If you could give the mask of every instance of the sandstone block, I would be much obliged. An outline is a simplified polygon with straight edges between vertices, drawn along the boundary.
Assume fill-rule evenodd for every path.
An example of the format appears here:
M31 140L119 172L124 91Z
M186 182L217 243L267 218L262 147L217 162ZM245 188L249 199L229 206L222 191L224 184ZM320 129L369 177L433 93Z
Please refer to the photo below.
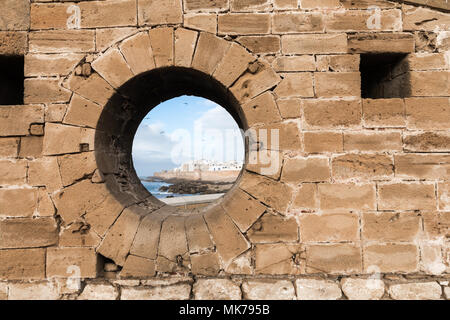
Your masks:
M93 74L87 78L72 75L69 79L67 85L71 90L77 93L81 96L90 100L100 105L105 105L114 93L114 89L102 78L97 74Z
M265 13L229 13L229 14L218 15L218 34L237 35L245 35L268 34L270 31L270 15Z
M58 208L58 212L61 217L67 224L76 220L81 216L89 213L97 207L104 204L107 197L107 191L105 185L91 183L89 180L84 180L80 182L70 186L53 195L53 199L56 207Z
M320 184L318 188L320 205L322 210L332 211L351 210L363 211L368 210L374 210L376 207L376 198L375 185L369 184L355 185L357 184Z
M318 194L317 184L303 184L297 188L297 193L294 199L291 208L294 210L313 211L319 208L317 192Z
M341 6L341 4L339 0L322 0L318 1L314 0L300 0L300 8L305 9L329 8L337 8Z
M18 156L18 151L20 139L18 138L12 137L14 138L0 138L0 156L4 157L8 157L15 158Z
M347 96L360 96L361 81L360 72L337 72L321 72L314 74L315 88L315 92L317 97L324 97L326 98L340 96L340 97Z
M282 49L283 54L319 54L342 53L347 53L347 36L344 34L303 34L301 35L284 35L281 37Z
M162 256L172 261L177 261L177 257L185 255L188 251L186 235L185 226L185 221L184 217L169 216L167 219L165 219L162 225L159 243L158 255Z
M211 240L210 234L203 217L200 215L193 215L188 218L185 221L186 236L190 253L201 253L201 252L213 249L214 246Z
M221 267L218 254L214 252L209 253L201 254L190 255L190 259L192 267L192 272L197 275L214 276L218 275L220 271Z
M39 218L35 219L25 218L18 218L14 219L0 220L0 248L4 249L7 248L29 248L50 246L56 244L58 240L58 233L56 221L52 218Z
M18 161L0 160L0 176L2 177L0 181L0 185L22 185L26 183L27 177L27 168L28 162L21 160Z
M193 290L194 296L196 300L241 300L241 292L240 288L237 284L230 280L226 279L200 279L193 285Z
M171 28L157 28L149 30L150 40L151 44L156 67L161 67L172 66L174 62L174 30Z
M75 204L72 204L75 210L71 211L65 206L65 212L68 212L68 219L72 219L78 214L79 210L86 211L84 218L93 230L99 235L103 237L107 231L123 210L124 204L122 203L111 194L105 194L101 188L105 186L97 183L98 188L88 188L94 194L86 196L88 204L86 207L80 207L76 201ZM70 206L70 198L74 196L72 195L65 199L66 203L64 205ZM72 192L76 193L76 189L72 189ZM127 203L124 205L128 205L131 203Z
M295 33L310 32L315 32L319 33L324 31L324 24L323 15L319 12L311 12L313 13L305 12L283 12L279 13L275 13L272 17L272 33L277 34Z
M190 11L221 11L225 9L228 9L229 4L229 0L218 0L214 1L204 0L183 0L184 2L184 6L185 10Z
M181 0L164 0L157 2L157 3L151 0L138 0L138 24L141 26L146 25L175 24L182 23L183 19L182 5Z
M274 92L279 98L300 97L314 97L313 80L312 73L301 73L292 73L284 74L282 81L278 85L274 91Z
M304 214L300 215L300 233L302 242L326 242L349 241L355 241L359 240L359 219L358 215L351 213L333 213L327 214Z
M25 56L24 73L25 76L55 76L62 75L60 76L68 75L83 58L83 54L73 54L68 53L64 54L29 54Z
M374 241L413 241L420 231L420 217L415 213L386 213L364 213L362 216L362 235L365 241Z
M411 92L411 96L423 97L444 96L450 96L450 71L411 71L409 74L410 78Z
M248 158L248 162L246 166L246 170L250 172L256 173L273 179L278 180L281 174L281 170L283 162L283 156L282 152L275 150L266 150L263 149L259 150L255 150L249 151ZM272 132L271 134L276 135Z
M8 299L11 300L57 300L60 295L57 287L55 283L51 282L41 282L39 283L13 283L9 285L9 294Z
M389 288L389 293L392 298L396 300L440 300L442 293L442 289L440 285L436 282L425 282L421 283L412 283L391 285Z
M44 123L44 110L42 106L26 105L28 106L2 106L0 109L0 136L24 136L29 134L29 128L32 123Z
M288 274L292 275L305 273L305 249L302 245L296 244L277 243L275 244L258 244L255 246L254 255L256 271L257 274L271 274L273 275Z
M320 153L343 152L343 137L342 133L336 132L304 132L303 137L304 151L308 153Z
M121 295L121 300L187 300L190 298L191 286L188 284L177 284L175 285L165 286L161 287L145 288L122 288Z
M149 37L147 32L141 32L134 36L123 41L120 46L120 50L124 57L128 65L132 71L136 75L145 72L154 68L155 66Z
M232 221L221 208L216 208L213 210L207 212L204 217L217 248L217 251L225 265L230 264L233 259L248 249L250 245L246 239Z
M411 152L446 152L450 151L450 134L442 131L436 132L416 132L408 133L404 134L404 150Z
M252 11L261 11L268 10L271 8L270 4L271 0L249 0L251 1L245 0L231 0L230 7L231 5L231 11L239 12Z
M429 130L444 129L450 126L450 98L441 98L437 97L435 98L409 98L405 99L406 108L407 124L407 129Z
M404 127L406 123L405 122L405 107L403 99L363 99L363 109L364 127Z
M0 278L10 280L20 280L41 279L45 278L45 249L39 248L35 249L18 249L0 250L0 261L3 261L0 265Z
M62 180L60 174L60 168L56 157L44 157L38 159L34 161L29 161L28 178L28 183L33 186L45 186L49 192L53 192L58 190L63 187Z
M273 209L282 213L287 209L288 202L289 202L292 196L292 189L288 186L283 183L274 181L270 179L261 176L248 174L243 179L239 187L258 199L263 203L273 208Z
M252 258L251 257L252 252L250 250L245 253L239 256L232 261L224 270L226 273L230 274L234 274L249 275L253 274Z
M377 34L365 33L361 33L353 35L349 35L348 40L349 51L353 53L371 53L369 54L378 53L412 53L415 49L415 42L412 34L404 33L381 33Z
M242 286L243 293L244 299L253 300L295 300L295 292L294 287L291 281L283 280L250 280L244 282Z
M328 14L325 20L326 22L326 31L339 32L368 31L372 32L377 31L401 31L402 27L402 14L401 10L395 9L390 9L388 10L379 10L380 18L380 25L378 25L372 21L373 12L369 10L356 10L336 11Z
M132 255L128 255L124 265L120 273L120 276L126 278L146 278L154 276L156 272L155 260L152 260Z
M438 186L438 196L439 206L439 210L450 210L450 183L448 182L446 183L439 183Z
M60 170L62 182L65 187L72 184L78 180L89 175L92 175L97 167L95 159L95 156L93 152L86 152L77 154L69 155L65 155L58 158L59 170Z
M20 138L19 154L19 158L38 158L42 156L43 142L43 137L41 136L25 136Z
M96 51L100 52L104 51L114 44L123 40L136 32L136 28L126 27L114 27L116 28L111 28L97 29L96 32L95 37Z
M304 122L307 128L333 129L354 127L360 125L361 121L361 104L359 100L303 100L302 103L302 107L304 114Z
M242 108L249 127L253 126L260 123L264 124L265 123L277 122L281 121L281 119L274 96L271 92L267 92L262 94L242 105Z
M298 7L298 0L274 0L273 5L275 9L297 9Z
M435 188L433 184L409 183L396 183L392 184L383 184L378 186L378 210L432 210L436 209L436 203Z
M344 132L344 151L355 151L362 152L360 151L389 152L398 151L402 150L402 137L401 132L393 131L394 132L384 131L379 131L375 132L366 132L362 133L356 132Z
M116 300L119 294L118 289L111 285L107 284L89 284L85 286L83 291L78 298L78 300Z
M252 68L252 72L249 71L250 69L239 78L230 89L237 99L242 102L249 99L253 98L265 91L277 85L281 80L279 76L273 71L269 65L260 63L261 62L254 62L250 67Z
M351 180L366 180L364 179L373 180L388 179L392 177L394 173L394 166L392 158L388 156L382 155L351 154L339 156L332 159L332 170L334 179Z
M134 76L129 66L125 60L123 56L118 49L110 49L92 63L92 67L109 83L114 87L118 88L128 80Z
M293 242L298 241L298 225L295 219L291 218L284 218L279 216L273 215L268 213L258 220L247 233L249 240L253 243L261 243L284 242Z
M283 119L298 118L300 118L301 114L300 100L293 98L295 99L290 98L292 99L279 99L277 100L277 104L280 114Z
M444 69L448 69L448 64L445 59L445 55L442 53L413 53L408 56L408 64L410 70L419 71L437 70Z
M415 245L409 244L392 244L378 245L371 245L364 248L364 272L377 272L388 273L399 272L408 273L417 271L418 259L418 249Z
M278 53L281 48L280 37L273 35L265 35L261 36L246 36L238 37L236 40L252 52L257 54L264 53Z
M1 301L9 299L8 298L8 284L6 283L0 283L0 299Z
M96 247L101 243L101 238L91 229L90 225L84 222L80 221L76 221L66 228L60 231L59 246L64 247Z
M184 21L183 23L185 28L195 29L208 32L215 34L217 33L217 15L208 13L204 14L198 13L192 14L184 14Z
M309 157L307 158L297 158L287 159L284 164L281 180L288 183L295 183L295 184L307 182L326 182L330 181L331 175L329 163L329 158L323 158Z
M403 6L403 11L404 19L403 26L404 30L420 30L427 31L444 30L448 30L450 24L450 20L447 14L435 11L427 8L410 6Z
M48 79L42 78L35 78L31 79L24 79L24 104L43 103L64 103L69 101L71 95L69 91L61 86L59 80Z
M156 218L154 215L149 215L144 218L139 226L130 251L131 254L135 255L149 259L156 259L159 240L160 239L161 223L161 219Z
M434 180L445 179L446 176L450 169L450 156L434 154L425 155L423 154L407 154L395 156L395 162L396 176L403 178L417 179Z
M300 56L282 56L276 57L272 64L273 68L278 72L289 72L310 71L316 71L316 63L313 55L302 55Z
M362 259L360 249L359 247L352 244L334 244L330 245L311 245L307 247L306 256L306 269L307 273L329 273L334 274L353 273L357 273L361 272L362 264Z
M84 128L52 123L47 123L46 128L46 132L43 143L43 155L55 155L69 153L77 153L81 151L81 145L88 146L88 152L94 149L94 129Z
M29 51L39 53L76 53L95 52L95 30L48 30L46 31L38 31L29 33Z
M90 101L74 93L71 100L68 108L63 120L64 123L82 127L87 126L93 128L95 128L100 117L102 111L101 107L97 104Z
M3 8L0 14L0 30L28 30L30 23L30 5L29 1L25 0L5 0L2 4Z
M232 85L238 77L242 75L247 69L250 63L256 59L251 55L242 47L238 45L233 43L226 53L214 72L213 76L225 86L228 87Z
M31 217L34 213L37 206L38 194L37 189L10 189L0 188L0 217Z
M298 300L336 300L341 298L342 294L341 290L336 282L323 280L309 279L298 279L295 281L297 296Z
M5 55L25 55L28 47L27 42L28 40L26 32L18 32L4 31L0 31L0 54Z
M266 207L246 193L238 189L225 198L225 200L222 205L225 211L232 219L242 232L247 231L250 226L266 211Z
M130 208L125 209L111 228L107 233L103 241L97 249L100 254L113 260L117 265L124 265L126 257L130 250L140 222L142 217L130 207Z
M230 43L220 38L208 33L201 33L199 37L196 50L193 59L192 63L192 67L199 70L211 75L213 74L219 63L223 58L230 46Z
M174 52L174 62L176 66L189 67L191 66L193 55L196 47L198 36L198 32L182 28L175 29L174 39L175 37Z
M349 300L380 300L383 296L385 292L385 286L383 280L373 279L360 279L346 278L341 280L341 284L342 290Z
M98 257L93 248L47 248L46 271L46 277L62 277L67 278L75 276L82 278L93 278L97 277L97 272L99 265Z
M317 71L324 72L358 72L360 65L360 56L357 54L350 54L346 55L317 55Z

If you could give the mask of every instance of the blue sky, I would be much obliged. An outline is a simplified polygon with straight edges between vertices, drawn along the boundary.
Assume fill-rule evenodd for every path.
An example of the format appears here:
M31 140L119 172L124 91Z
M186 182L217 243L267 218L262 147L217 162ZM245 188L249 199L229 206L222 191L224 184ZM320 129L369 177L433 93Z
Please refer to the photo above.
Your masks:
M208 159L222 161L238 160L243 162L244 154L244 146L237 123L225 109L210 100L193 96L182 96L164 102L153 109L145 118L140 125L134 139L133 148L133 162L139 177L151 176L154 172L174 168L186 161L197 159Z

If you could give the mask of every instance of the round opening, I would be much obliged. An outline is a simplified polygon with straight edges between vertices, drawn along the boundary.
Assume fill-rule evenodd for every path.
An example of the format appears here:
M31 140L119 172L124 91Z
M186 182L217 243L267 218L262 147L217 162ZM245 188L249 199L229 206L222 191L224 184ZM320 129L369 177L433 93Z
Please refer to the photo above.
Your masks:
M166 101L153 108L144 118L138 128L133 143L133 162L136 173L144 186L151 194L163 202L169 205L187 208L201 208L222 197L226 192L230 190L239 176L243 166L245 153L243 135L239 126L226 109L211 100L200 97L183 95Z
M178 67L166 67L157 69L138 75L123 85L104 107L97 126L95 149L98 167L103 174L108 188L113 195L125 206L136 204L144 205L154 210L167 204L157 199L163 199L161 194L152 195L149 191L150 187L142 183L140 179L152 176L159 172L185 166L192 168L194 164L203 161L217 162L217 166L211 165L211 170L220 169L220 162L235 162L238 173L231 181L238 185L246 149L242 132L248 128L238 102L228 89L212 77L197 70ZM170 163L146 170L142 160L156 160L156 153L135 153L145 148L145 142L159 144L160 151L169 154ZM195 121L190 126L177 126L176 122L184 120L183 116L195 119L196 113L199 119L204 116L202 120L210 130L204 130L200 137L205 144L199 143L195 134ZM219 115L226 120L227 126L217 121ZM157 124L164 116L166 128ZM180 208L189 209L187 205L175 206ZM191 137L185 137L190 129ZM211 148L206 145L216 144ZM217 140L222 140L220 146ZM171 141L176 143L167 145ZM186 145L189 140L191 146ZM211 126L222 126L217 128ZM201 107L202 103L206 108Z

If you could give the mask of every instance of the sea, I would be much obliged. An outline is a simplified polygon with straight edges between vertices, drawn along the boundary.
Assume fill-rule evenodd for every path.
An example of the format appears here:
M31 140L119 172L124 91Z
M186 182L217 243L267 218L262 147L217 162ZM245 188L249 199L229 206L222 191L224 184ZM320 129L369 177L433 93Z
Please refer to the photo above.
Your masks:
M165 198L169 196L177 197L186 196L193 196L193 194L179 194L167 192L159 191L159 188L163 186L169 186L172 184L161 181L143 181L141 180L142 183L147 190L154 196L159 199Z

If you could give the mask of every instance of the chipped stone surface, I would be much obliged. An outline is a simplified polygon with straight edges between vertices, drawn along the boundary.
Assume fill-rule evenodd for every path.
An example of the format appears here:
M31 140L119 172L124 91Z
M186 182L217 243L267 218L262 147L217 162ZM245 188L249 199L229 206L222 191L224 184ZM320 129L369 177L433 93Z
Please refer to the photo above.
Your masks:
M437 300L441 298L442 293L442 289L440 285L436 282L425 282L423 283L415 283L392 285L389 288L389 293L392 298L396 300Z
M239 285L230 280L226 279L217 280L215 279L200 279L193 285L193 293L196 300L241 300L241 291Z
M322 280L308 279L301 280L297 280L295 281L297 296L299 300L335 300L341 298L342 294L341 290L336 282Z

